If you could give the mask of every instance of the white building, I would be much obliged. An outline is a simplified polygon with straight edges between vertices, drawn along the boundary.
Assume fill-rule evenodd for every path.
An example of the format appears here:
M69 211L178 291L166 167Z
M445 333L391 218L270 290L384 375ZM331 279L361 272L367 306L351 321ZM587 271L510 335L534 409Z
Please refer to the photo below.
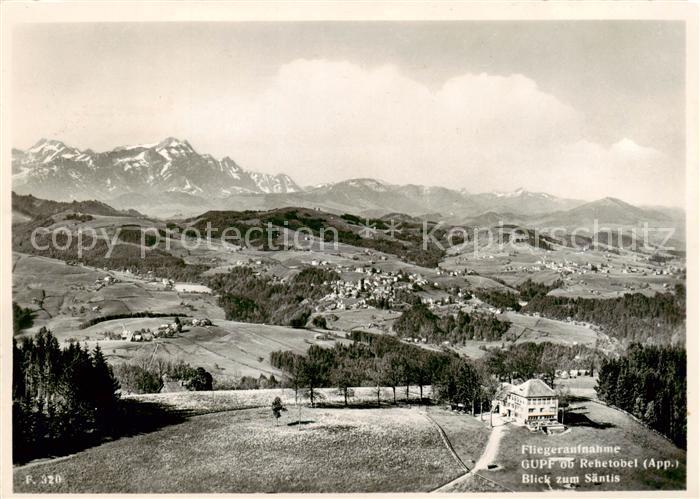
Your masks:
M558 399L555 392L540 379L532 379L516 386L508 384L503 385L494 402L496 411L503 417L511 418L515 422L519 424L538 424L544 422L556 421L558 412Z

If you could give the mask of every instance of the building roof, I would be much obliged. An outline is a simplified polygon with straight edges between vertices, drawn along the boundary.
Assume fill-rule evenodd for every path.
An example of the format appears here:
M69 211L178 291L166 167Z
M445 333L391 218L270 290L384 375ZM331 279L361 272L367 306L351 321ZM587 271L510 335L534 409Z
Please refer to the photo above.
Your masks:
M503 383L499 389L496 394L495 400L505 400L505 399L510 392L515 388L514 386L508 383Z
M528 398L537 397L552 397L556 395L554 391L540 379L531 379L513 388L511 392L517 395Z

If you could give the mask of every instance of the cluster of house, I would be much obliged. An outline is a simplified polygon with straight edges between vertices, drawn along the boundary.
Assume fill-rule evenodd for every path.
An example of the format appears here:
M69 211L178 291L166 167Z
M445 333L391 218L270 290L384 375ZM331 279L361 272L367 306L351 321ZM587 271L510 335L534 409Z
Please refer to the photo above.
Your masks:
M535 265L528 267L528 270L535 271L552 270L557 271L560 275L575 274L581 275L591 272L597 272L608 273L608 265L605 263L601 263L597 265L590 262L580 263L566 259L562 261L547 261L546 259L542 259L535 262Z
M177 322L173 322L173 323L161 325L153 331L149 328L145 328L135 331L128 330L123 325L122 328L121 339L125 341L138 342L147 341L151 341L156 338L161 337L172 337L177 332L181 332L181 324Z
M111 275L108 275L101 279L96 279L95 281L93 290L98 291L104 287L120 282L118 279Z
M567 369L555 370L555 377L564 379L571 378L575 378L581 376L587 376L591 375L591 371L588 369L573 369L565 370Z
M397 293L401 290L414 290L414 282L417 286L428 282L418 274L408 274L407 279L400 279L398 272L386 272L370 267L359 267L349 268L345 270L364 275L356 281L337 280L323 283L331 287L331 292L321 299L319 309L324 310L338 310L362 308L368 308L368 301L377 300L385 300L391 305L397 298ZM338 273L344 269L337 269Z
M131 331L125 328L124 328L121 335L121 339L125 341L137 342L148 341L152 341L156 337L155 333L148 329L143 329L135 331Z
M189 320L190 325L197 327L204 327L211 326L212 324L211 320L207 318L195 318L190 321Z

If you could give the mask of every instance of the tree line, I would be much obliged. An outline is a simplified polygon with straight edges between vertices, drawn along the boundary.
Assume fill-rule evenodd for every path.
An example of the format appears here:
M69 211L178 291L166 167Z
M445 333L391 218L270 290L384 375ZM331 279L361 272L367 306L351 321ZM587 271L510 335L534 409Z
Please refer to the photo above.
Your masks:
M527 342L511 345L507 349L497 348L488 350L482 361L485 365L487 370L499 380L511 383L515 380L525 380L540 377L552 387L556 370L585 369L591 372L599 368L606 356L598 350L582 345L569 346L547 342L537 343Z
M635 343L630 345L625 355L617 359L605 359L600 368L597 389L598 397L605 402L629 412L649 426L670 438L675 444L683 448L687 447L687 391L686 349L678 346L652 346Z
M332 348L324 348L313 344L304 355L289 351L272 352L270 358L271 364L285 372L289 385L309 399L313 406L318 400L317 388L335 387L342 396L347 406L353 387L372 387L376 389L377 405L381 405L381 388L390 387L393 393L393 402L397 404L397 390L405 389L405 401L410 400L409 386L418 386L420 393L417 401L424 402L424 388L431 385L434 398L474 409L490 401L495 392L495 385L488 373L480 372L475 364L454 354L429 350L401 342L395 337L356 331L351 333L352 345L337 344Z
M99 316L85 321L80 324L79 329L85 329L99 323L118 319L133 318L147 318L170 317L178 318L179 317L188 317L187 314L181 313L156 313L148 311L142 312L134 312Z
M153 359L144 357L133 361L117 364L114 368L114 376L118 381L123 391L135 393L159 393L163 387L166 378L180 382L184 389L192 391L211 391L213 387L213 376L202 367L194 367L182 360L172 361L157 357Z

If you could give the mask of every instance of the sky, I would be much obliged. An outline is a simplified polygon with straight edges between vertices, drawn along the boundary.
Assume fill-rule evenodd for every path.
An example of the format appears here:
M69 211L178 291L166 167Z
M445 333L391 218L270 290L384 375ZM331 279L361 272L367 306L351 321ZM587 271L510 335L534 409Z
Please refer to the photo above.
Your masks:
M13 147L28 148L43 137L61 140L72 146L102 151L123 145L157 142L170 136L188 140L198 152L231 157L247 170L288 174L300 184L309 185L367 176L398 184L437 185L477 192L524 189L584 200L613 196L642 205L683 205L685 189L685 35L683 23L650 21L458 21L454 22L102 23L21 25L14 30L11 67Z

